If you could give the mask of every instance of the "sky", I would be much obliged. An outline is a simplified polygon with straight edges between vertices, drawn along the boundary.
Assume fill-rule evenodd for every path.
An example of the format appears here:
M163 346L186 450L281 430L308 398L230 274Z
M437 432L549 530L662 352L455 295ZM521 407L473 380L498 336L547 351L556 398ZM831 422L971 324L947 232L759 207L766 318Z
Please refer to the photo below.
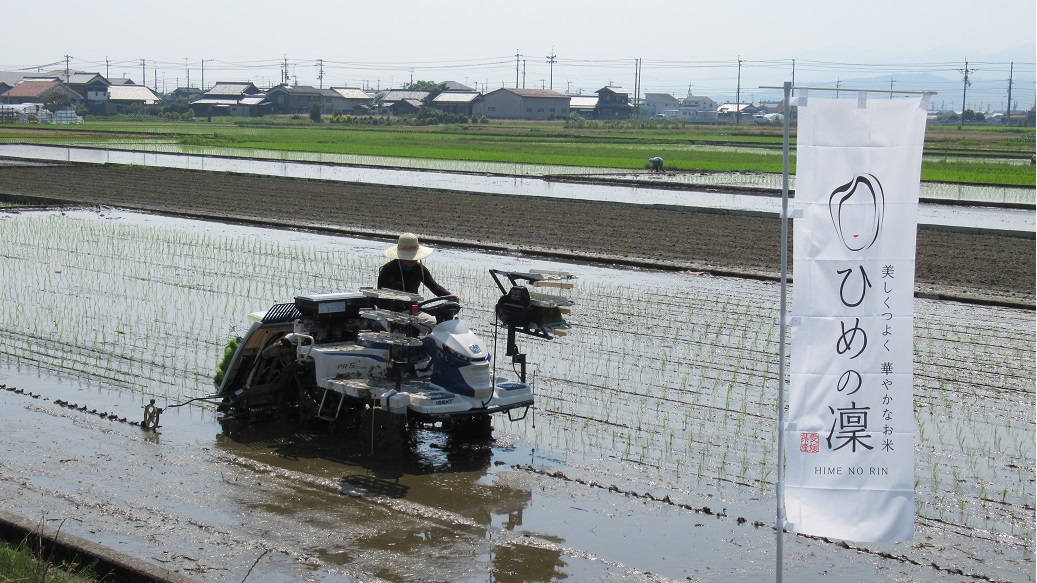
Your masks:
M961 104L964 95L969 109L1004 108L1011 76L1014 103L1025 110L1034 105L1037 16L1034 0L876 0L855 3L825 0L654 3L607 0L571 3L539 0L446 4L401 0L390 2L290 2L263 0L179 0L173 4L117 0L36 0L25 22L5 27L0 71L73 69L132 79L163 91L189 85L206 85L219 81L249 81L266 88L281 82L286 68L289 83L326 87L399 88L413 80L456 81L485 92L504 87L550 88L565 93L593 93L607 84L682 97L691 94L726 100L758 101L781 92L761 89L791 81L798 86L938 91L934 101ZM967 60L971 86L964 84ZM872 86L856 87L856 80L865 80Z

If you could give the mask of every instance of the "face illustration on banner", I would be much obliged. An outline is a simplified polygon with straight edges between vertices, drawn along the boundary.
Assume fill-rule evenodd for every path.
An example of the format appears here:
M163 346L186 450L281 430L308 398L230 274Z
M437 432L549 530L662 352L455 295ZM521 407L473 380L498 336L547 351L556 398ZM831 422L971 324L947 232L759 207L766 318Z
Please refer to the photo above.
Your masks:
M877 239L882 225L884 209L884 195L881 184L877 177L870 174L861 174L833 191L829 200L829 208L834 228L844 246L851 251L860 251L871 247Z

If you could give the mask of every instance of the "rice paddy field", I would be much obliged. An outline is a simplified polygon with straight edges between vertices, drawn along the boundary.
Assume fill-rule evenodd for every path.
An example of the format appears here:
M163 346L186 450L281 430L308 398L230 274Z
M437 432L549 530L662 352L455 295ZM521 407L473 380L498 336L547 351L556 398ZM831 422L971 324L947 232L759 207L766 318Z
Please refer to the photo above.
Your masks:
M353 290L373 283L385 243L107 210L6 212L1 214L0 291L0 428L0 496L7 510L43 520L202 581L555 581L761 581L775 577L775 497L779 284L764 281L594 267L443 249L426 261L438 279L461 297L462 315L490 345L503 344L494 327L493 307L499 295L487 269L562 269L579 274L569 336L553 340L519 339L535 371L536 410L519 422L496 417L494 443L457 443L439 432L422 430L404 459L375 459L333 432L221 424L212 405L184 402L213 392L212 376L227 341L245 331L246 315L303 294ZM915 299L915 539L907 543L867 545L786 534L784 573L793 580L915 581L1033 581L1035 544L1035 324L1032 310ZM152 398L165 409L157 434L132 425Z
M779 176L782 172L782 124L690 124L671 120L551 121L494 120L481 123L417 126L390 119L356 119L357 123L318 123L273 116L260 118L215 118L209 121L185 122L92 120L70 127L5 123L0 129L0 143L28 143L84 146L297 160L304 159L328 163L383 164L387 158L392 166L516 174L575 174L644 171L651 156L664 157L667 169L685 173L732 173L761 172ZM922 169L922 181L1005 187L1034 187L1036 174L1029 158L1033 155L1034 132L1032 128L983 126L957 128L932 124L928 129ZM795 172L795 146L790 161Z

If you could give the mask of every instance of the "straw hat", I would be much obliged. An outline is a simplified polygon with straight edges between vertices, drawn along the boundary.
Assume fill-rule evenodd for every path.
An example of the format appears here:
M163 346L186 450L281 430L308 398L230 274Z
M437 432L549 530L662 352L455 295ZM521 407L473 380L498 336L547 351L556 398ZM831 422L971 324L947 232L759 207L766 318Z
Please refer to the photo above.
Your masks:
M384 255L389 258L393 259L410 260L420 260L425 258L432 254L433 249L420 244L417 236L412 233L405 233L399 236L398 244L385 250Z

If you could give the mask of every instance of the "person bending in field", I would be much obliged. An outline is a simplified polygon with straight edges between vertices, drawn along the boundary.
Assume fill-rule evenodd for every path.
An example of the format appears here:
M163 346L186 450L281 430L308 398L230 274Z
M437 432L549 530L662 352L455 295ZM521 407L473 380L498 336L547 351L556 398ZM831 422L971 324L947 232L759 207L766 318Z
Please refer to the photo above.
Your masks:
M397 244L385 250L384 255L391 260L380 268L377 281L377 287L383 289L389 289L416 294L422 284L437 297L449 296L453 295L444 287L437 282L421 260L432 254L433 249L420 244L417 236L412 233L405 233L400 236Z
M648 160L650 168L653 172L663 172L663 159L660 157L653 157Z

